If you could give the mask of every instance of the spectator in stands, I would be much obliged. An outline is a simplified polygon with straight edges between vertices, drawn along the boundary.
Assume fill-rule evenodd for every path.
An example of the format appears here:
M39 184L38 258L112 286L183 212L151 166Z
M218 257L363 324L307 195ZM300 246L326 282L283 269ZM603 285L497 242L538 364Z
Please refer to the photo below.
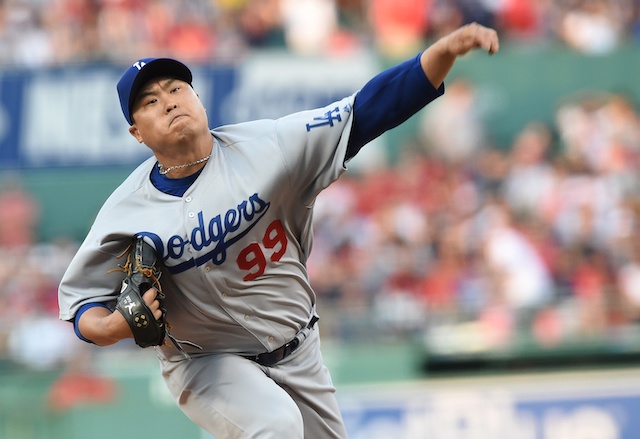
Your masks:
M382 55L394 58L402 58L418 50L427 32L428 23L427 19L432 1L418 0L407 0L400 2L392 0L374 0L369 3L368 14L372 29L376 48Z
M336 2L332 0L280 0L280 6L282 17L282 24L285 40L288 48L295 53L306 55L314 55L330 53L334 44L333 38L337 31L338 23L338 12Z
M569 46L587 54L605 54L617 48L624 40L628 27L631 2L627 0L620 0L612 2L607 0L581 0L563 12L559 26L558 34Z
M485 207L486 231L484 242L484 254L489 269L497 281L497 292L515 312L519 312L523 317L532 310L550 303L553 299L554 291L551 275L540 255L527 239L515 228L513 213L505 203L498 199L494 203L490 203Z
M544 124L532 121L518 133L512 143L508 153L510 162L509 171L503 182L503 192L506 200L515 212L529 215L536 215L541 209L554 184L554 173L549 160L552 144L552 135L550 129Z
M627 259L618 266L616 275L620 296L620 308L623 312L627 322L640 323L640 248L638 245L640 238L636 233L631 241L633 244L629 246L629 258Z
M432 155L440 158L449 163L459 163L468 161L474 156L485 146L487 141L483 116L475 87L465 79L458 79L448 84L447 92L440 101L434 102L434 106L423 111L420 117L420 136L424 145ZM465 126L464 130L459 129L460 126Z
M3 181L0 192L0 249L8 250L15 249L26 249L37 242L37 226L39 221L40 207L35 198L26 190L22 187L20 182L10 177Z

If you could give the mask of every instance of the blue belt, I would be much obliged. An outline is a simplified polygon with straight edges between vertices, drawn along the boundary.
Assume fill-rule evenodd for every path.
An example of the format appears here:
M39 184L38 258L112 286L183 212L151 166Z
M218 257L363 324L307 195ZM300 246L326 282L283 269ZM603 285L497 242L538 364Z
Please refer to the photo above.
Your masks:
M263 366L269 367L273 366L286 358L297 349L305 338L309 330L311 330L319 319L320 318L314 315L306 326L290 341L276 349L274 351L262 353L254 356L246 356L244 357L255 362Z

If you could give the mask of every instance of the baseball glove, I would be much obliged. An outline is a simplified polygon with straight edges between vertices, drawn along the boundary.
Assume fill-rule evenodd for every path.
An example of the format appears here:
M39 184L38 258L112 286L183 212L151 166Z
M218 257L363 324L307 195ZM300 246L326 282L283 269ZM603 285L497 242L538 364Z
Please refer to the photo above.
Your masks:
M116 310L122 314L131 328L136 344L144 348L163 344L167 334L166 313L164 306L165 295L163 294L161 285L159 281L161 273L157 266L157 257L155 249L141 238L135 238L132 243L120 257L126 256L125 264L119 267L126 273L121 292L116 303ZM156 300L159 300L162 316L158 321L154 316L152 311L142 298L143 294L151 288L155 288L157 292Z

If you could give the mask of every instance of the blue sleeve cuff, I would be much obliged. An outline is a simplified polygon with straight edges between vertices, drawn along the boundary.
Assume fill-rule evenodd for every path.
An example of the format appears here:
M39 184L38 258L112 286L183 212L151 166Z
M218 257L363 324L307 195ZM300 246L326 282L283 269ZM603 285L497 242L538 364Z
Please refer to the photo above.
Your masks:
M92 341L84 337L81 333L78 326L82 314L88 310L95 307L102 307L108 309L110 308L106 304L98 302L90 302L82 305L76 314L73 321L74 327L74 331L78 338L88 343L93 343Z
M346 160L351 158L366 144L380 135L404 122L429 103L443 94L445 89L443 84L437 89L433 86L423 71L420 61L421 53L415 57L384 71L370 80L357 94L354 103L354 120L348 147Z

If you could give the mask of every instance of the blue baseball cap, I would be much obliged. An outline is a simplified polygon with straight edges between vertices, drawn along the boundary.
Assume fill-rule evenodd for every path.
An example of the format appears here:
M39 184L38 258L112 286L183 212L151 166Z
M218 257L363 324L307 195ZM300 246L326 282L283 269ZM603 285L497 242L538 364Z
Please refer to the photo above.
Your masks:
M133 125L133 120L131 116L131 110L136 97L140 89L151 79L161 76L167 76L179 79L184 81L191 85L192 83L192 74L188 67L182 63L174 59L166 58L145 58L137 61L126 70L117 84L117 89L123 114L129 125Z

